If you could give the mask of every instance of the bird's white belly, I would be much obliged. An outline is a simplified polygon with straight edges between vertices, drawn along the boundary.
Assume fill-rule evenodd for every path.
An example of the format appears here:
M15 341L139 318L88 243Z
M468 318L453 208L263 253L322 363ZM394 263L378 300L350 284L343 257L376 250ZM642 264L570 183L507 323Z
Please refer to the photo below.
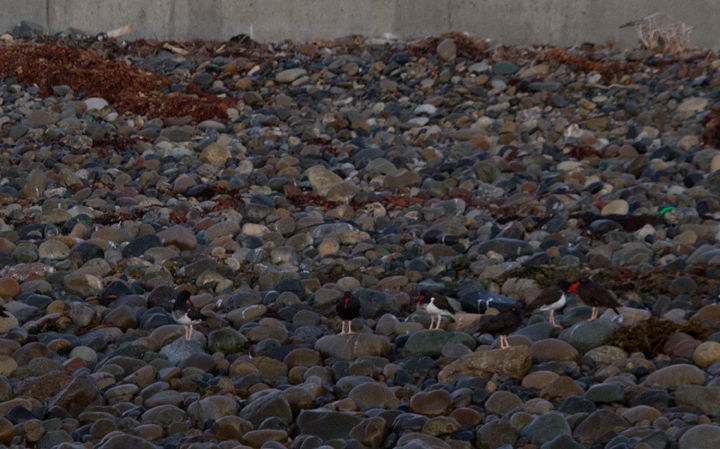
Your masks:
M554 303L544 306L541 307L537 310L544 312L554 310L552 311L557 310L565 306L566 302L566 296L563 294L559 300Z
M434 304L434 300L431 300L430 304L428 304L425 308L426 312L427 312L432 315L448 315L452 316L452 313L449 312L438 307Z
M189 318L187 314L176 318L176 320L177 322L183 325L189 325L197 323L197 321L194 321Z
M434 315L439 315L443 313L443 310L439 308L432 303L431 303L427 305L425 309L429 314Z

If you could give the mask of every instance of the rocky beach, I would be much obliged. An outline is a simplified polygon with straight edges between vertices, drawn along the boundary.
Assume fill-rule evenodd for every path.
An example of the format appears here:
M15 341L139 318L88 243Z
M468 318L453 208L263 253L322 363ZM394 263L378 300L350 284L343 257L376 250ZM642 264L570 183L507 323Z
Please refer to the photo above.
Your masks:
M720 445L720 58L711 51L685 51L678 54L586 44L567 49L537 46L509 47L455 33L412 42L398 42L354 36L329 42L260 44L241 34L225 42L130 42L82 36L1 37L0 60L0 306L0 447L80 449L285 449L712 449ZM526 314L520 327L508 336L509 349L500 349L500 336L480 332L483 321L510 306L527 306L547 287L588 277L612 292L622 306L588 322L593 310L572 293L551 324L546 313ZM188 340L172 314L174 299L185 289L204 317ZM454 316L441 315L439 330L429 330L431 315L416 307L419 291L444 293ZM351 321L352 334L343 335L335 303L347 291L360 300L359 316Z

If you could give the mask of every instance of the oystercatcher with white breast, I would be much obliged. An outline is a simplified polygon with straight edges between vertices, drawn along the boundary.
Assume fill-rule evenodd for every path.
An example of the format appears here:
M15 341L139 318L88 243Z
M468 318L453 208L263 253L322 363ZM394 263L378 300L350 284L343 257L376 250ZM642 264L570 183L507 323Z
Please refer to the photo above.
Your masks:
M568 291L578 293L582 301L593 308L592 315L588 322L595 320L598 317L599 307L611 308L619 315L618 307L622 306L613 296L611 292L602 286L596 283L591 281L587 278L582 278L575 284L570 287Z
M339 335L353 334L351 328L352 320L358 317L360 313L361 305L360 301L350 291L346 291L336 302L336 310L339 316L342 320L342 331ZM348 332L345 331L345 323L348 322Z
M545 312L549 311L549 322L555 327L560 327L554 320L554 311L561 309L565 306L567 301L566 294L571 286L569 282L562 280L555 285L544 290L536 299L531 302L526 310L528 315L536 311Z
M420 292L420 295L417 303L418 307L423 308L427 313L431 315L431 324L429 329L433 330L438 330L441 322L442 316L448 316L452 319L454 319L453 309L446 296L438 292L430 292L425 290ZM437 323L433 329L433 327L435 318L437 318Z
M193 325L198 324L205 320L206 318L197 307L194 306L191 299L191 292L184 290L179 293L172 311L172 316L178 323L183 325L186 331L185 338L186 340L190 340L193 332Z

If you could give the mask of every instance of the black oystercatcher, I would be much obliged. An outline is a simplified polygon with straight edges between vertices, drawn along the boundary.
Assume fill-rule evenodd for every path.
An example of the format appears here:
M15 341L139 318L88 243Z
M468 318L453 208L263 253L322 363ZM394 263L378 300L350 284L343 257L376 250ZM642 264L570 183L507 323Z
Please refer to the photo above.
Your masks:
M527 315L531 314L535 311L539 311L543 312L550 311L549 320L552 325L556 327L561 327L554 322L554 311L563 308L565 305L567 300L566 295L571 286L569 282L562 280L555 286L548 288L542 292L540 294L536 299L531 302L526 310Z
M507 341L507 335L518 329L522 324L522 312L518 307L514 307L509 310L500 313L496 315L489 316L485 316L479 327L479 332L482 334L487 333L495 335L496 334L500 334L500 341L501 349L506 349L510 347L509 343Z
M342 320L342 332L338 335L353 334L351 328L352 320L358 317L360 313L361 305L359 299L354 296L350 291L346 291L337 301L336 308L338 315ZM348 322L348 331L345 333L345 323Z
M431 324L429 329L433 329L434 321L437 316L437 324L434 329L439 329L440 323L443 315L448 316L454 319L453 309L445 296L438 292L421 291L417 305L425 310L429 314L431 315Z
M185 327L186 331L185 339L190 341L192 334L194 324L198 324L206 319L206 318L197 307L195 307L190 299L191 294L188 290L184 290L179 293L172 311L172 315L174 319Z
M611 308L619 315L618 309L621 305L613 296L609 290L598 284L586 278L582 278L575 284L570 287L568 292L574 292L578 293L582 301L593 308L592 317L586 321L594 321L598 316L598 307Z

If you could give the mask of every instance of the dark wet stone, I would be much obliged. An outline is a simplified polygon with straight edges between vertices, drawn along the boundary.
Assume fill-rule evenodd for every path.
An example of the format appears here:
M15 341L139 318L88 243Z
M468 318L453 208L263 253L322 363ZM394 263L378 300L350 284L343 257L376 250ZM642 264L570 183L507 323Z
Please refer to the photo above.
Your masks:
M156 247L161 247L162 245L160 238L153 234L146 235L136 238L129 242L127 246L123 249L122 253L125 258L136 257L142 256L148 249Z

